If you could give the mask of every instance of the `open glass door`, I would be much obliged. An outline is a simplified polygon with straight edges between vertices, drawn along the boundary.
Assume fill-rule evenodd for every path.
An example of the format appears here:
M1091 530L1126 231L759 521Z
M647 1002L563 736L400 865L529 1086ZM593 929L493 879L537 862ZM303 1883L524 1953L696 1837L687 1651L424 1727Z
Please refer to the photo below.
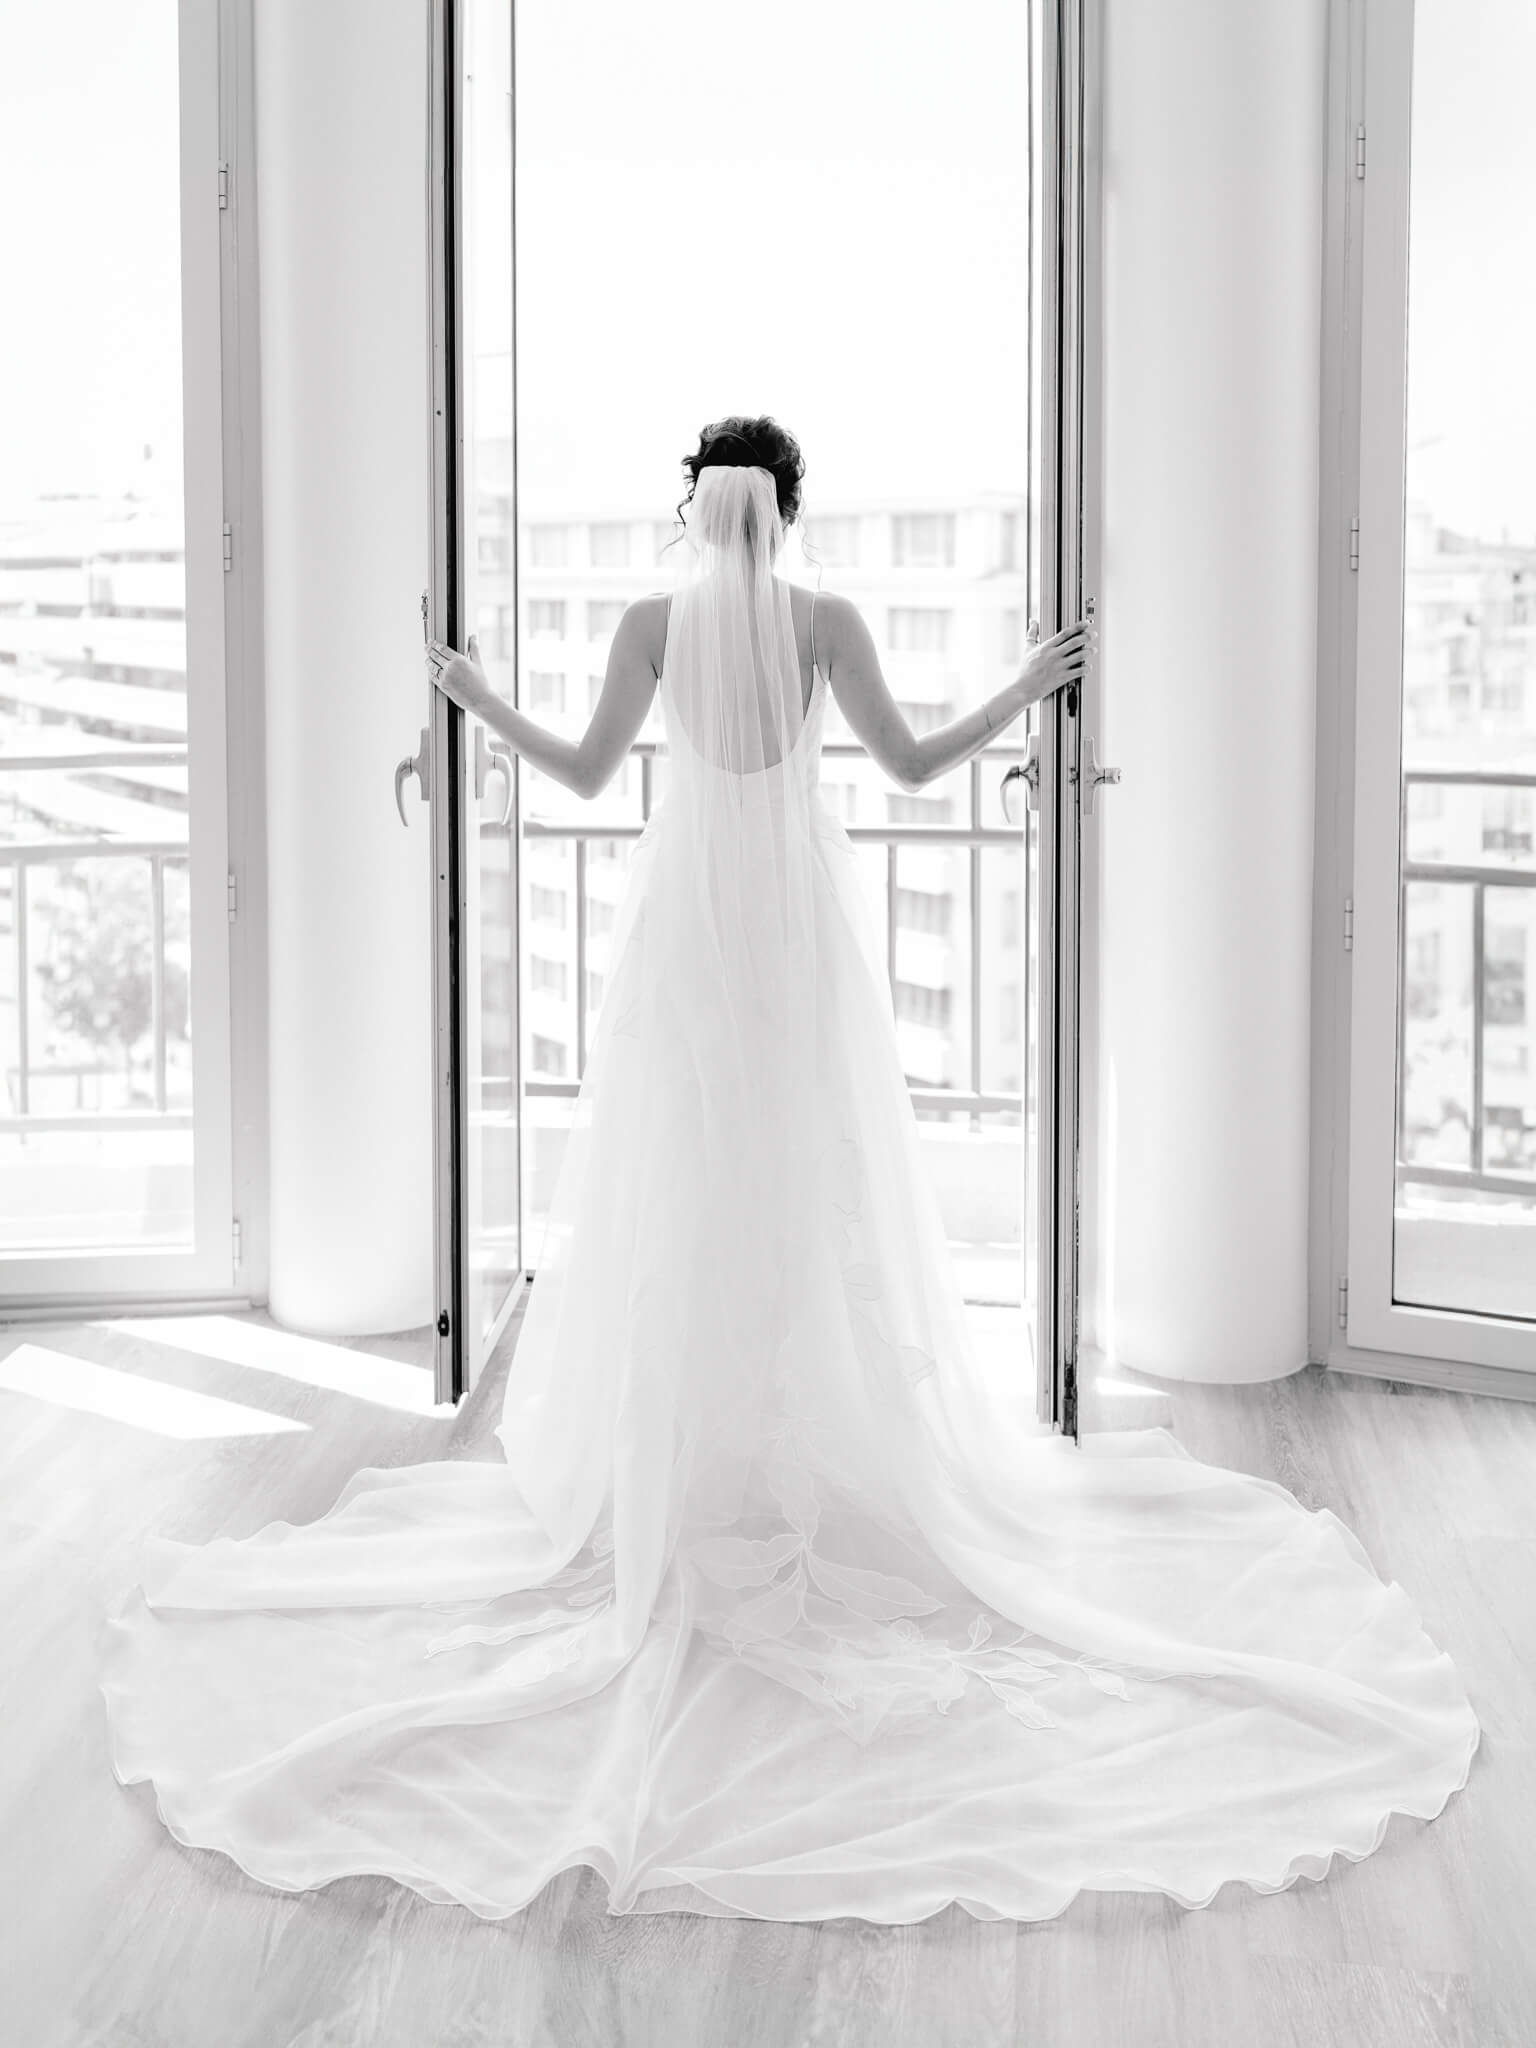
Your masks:
M1350 542L1358 599L1352 874L1342 922L1350 959L1350 1182L1347 1274L1340 1275L1336 1322L1351 1353L1529 1371L1536 1366L1536 783L1536 411L1529 366L1536 343L1536 144L1526 106L1536 24L1520 5L1419 0L1412 8L1371 4L1366 17L1364 88L1355 157L1361 252L1359 507Z
M237 899L230 859L226 668L235 544L227 474L221 305L234 220L220 120L220 10L186 0L154 0L125 21L103 12L88 64L70 11L29 11L0 154L8 193L29 195L8 208L7 316L0 396L0 1177L0 1286L9 1314L228 1295L240 1282L231 1103L230 954ZM18 88L21 69L47 88L30 98Z
M946 14L881 0L835 10L790 0L766 38L756 20L694 0L638 9L621 0L517 0L517 700L542 721L579 738L601 689L611 633L628 602L664 584L682 461L705 423L731 411L770 412L798 437L807 461L804 502L783 567L790 580L850 595L874 633L887 679L915 731L948 722L1018 673L1031 614L1047 637L1088 602L1084 349L1093 307L1085 272L1085 0L1043 0ZM1021 719L983 753L916 794L890 788L829 701L821 779L865 865L911 1097L978 1345L1000 1373L1033 1389L1041 1417L1076 1434L1078 804L1076 694ZM628 852L665 786L659 706L654 706L623 772L589 805L525 765L520 769L526 1062L523 1127L526 1261L533 1268L603 985Z
M518 934L518 781L512 752L447 698L432 690L430 722L423 735L434 844L434 1087L437 1253L436 1396L449 1402L471 1392L521 1292ZM509 0L434 0L429 205L432 291L433 556L423 631L461 648L475 632L488 676L510 699L515 695L516 581L514 462L512 24Z

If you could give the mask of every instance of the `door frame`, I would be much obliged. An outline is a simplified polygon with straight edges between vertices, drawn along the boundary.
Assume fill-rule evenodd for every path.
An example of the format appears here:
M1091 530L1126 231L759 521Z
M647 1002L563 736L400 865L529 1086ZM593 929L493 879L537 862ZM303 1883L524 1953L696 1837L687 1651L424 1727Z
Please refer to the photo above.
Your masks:
M133 1249L8 1255L0 1267L5 1321L26 1324L72 1316L249 1309L266 1295L268 1230L264 713L262 695L259 317L256 259L252 0L178 0L178 74L185 611L187 647L188 861L192 974L194 1246L191 1250Z
M479 824L473 778L466 782L474 745L468 713L428 681L423 744L432 839L431 942L432 967L434 1296L432 1342L436 1402L454 1404L470 1391L483 1360L470 1356L471 1344L492 1350L530 1283L523 1261L487 1335L470 1328L472 1234L470 1012L480 995L470 968L472 863L479 857L472 836ZM465 529L463 388L465 335L461 232L463 216L463 130L459 106L465 0L432 0L429 15L427 182L430 556L423 623L432 636L460 649L467 644L466 565L459 543ZM511 782L511 836L514 849L521 845L521 784L516 761L499 758ZM521 943L515 890L512 917L521 1040ZM517 1228L521 1245L524 1196L520 1171ZM521 1071L516 1092L521 1116ZM520 1042L513 1051L520 1070Z
M1536 1333L1526 1321L1396 1303L1392 1300L1396 1137L1396 1071L1375 1049L1395 1044L1399 933L1400 748L1359 745L1361 728L1400 735L1408 205L1413 9L1395 0L1344 0L1330 12L1326 117L1319 566L1316 879L1314 888L1312 1149L1309 1358L1332 1369L1420 1384L1536 1400ZM1357 568L1349 560L1355 520Z
M1042 517L1040 606L1042 638L1093 609L1100 554L1100 155L1101 0L1042 0ZM1096 839L1083 836L1078 771L1085 707L1077 686L1041 701L1036 794L1040 818L1037 1162L1036 1402L1039 1419L1077 1439L1082 1125L1094 1111L1080 1056L1081 1019L1097 1015L1096 978L1082 946L1082 901L1098 889ZM466 830L461 794L467 719L458 707L431 686L425 741L433 821L435 1367L437 1400L456 1401L465 1390L464 1325L467 1009L458 938L465 918ZM462 445L457 409L460 287L456 269L462 159L454 98L461 0L431 0L428 190L432 540L428 608L433 636L460 645L463 575L456 553Z
M1101 543L1101 0L1053 0L1043 15L1042 144L1042 517L1040 625L1042 639L1095 610ZM1096 1029L1098 994L1094 950L1084 944L1083 903L1098 900L1098 835L1083 832L1080 771L1086 724L1098 722L1099 682L1096 676L1041 700L1038 765L1040 829L1038 1030L1041 1053L1037 1114L1038 1202L1036 1325L1036 1417L1075 1442L1080 1440L1079 1376L1081 1339L1083 1159L1091 1155L1097 1105L1091 1082L1095 1062L1082 1060L1083 1031Z

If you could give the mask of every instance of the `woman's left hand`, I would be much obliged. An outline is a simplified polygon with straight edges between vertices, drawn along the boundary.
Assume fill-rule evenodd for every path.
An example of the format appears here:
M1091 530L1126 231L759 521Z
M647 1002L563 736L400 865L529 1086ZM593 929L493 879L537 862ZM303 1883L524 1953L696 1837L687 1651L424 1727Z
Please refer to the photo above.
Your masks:
M430 679L449 696L471 713L479 714L484 703L495 695L481 666L477 637L472 634L469 639L467 655L461 655L442 641L429 641L427 648L427 666Z

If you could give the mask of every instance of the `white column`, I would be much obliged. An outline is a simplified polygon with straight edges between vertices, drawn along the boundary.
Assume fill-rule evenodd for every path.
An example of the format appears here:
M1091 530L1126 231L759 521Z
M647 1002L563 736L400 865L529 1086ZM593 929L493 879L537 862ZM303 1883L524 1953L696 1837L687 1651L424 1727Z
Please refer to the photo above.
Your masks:
M425 712L418 604L428 565L428 434L424 226L427 27L419 0L262 0L255 17L264 491L265 621L271 1000L271 1311L281 1324L323 1334L361 1334L424 1324L432 1311L432 1199L428 830L414 782L406 786L410 831L401 828L391 793L394 763L413 749Z
M1282 1376L1306 1363L1308 1095L1325 0L1261 0L1220 8L1195 0L1106 0L1104 557L1100 609L1106 702L1099 758L1123 769L1122 785L1102 791L1101 1005L1091 1236L1099 1258L1084 1299L1088 1334L1114 1361L1159 1375L1234 1382Z

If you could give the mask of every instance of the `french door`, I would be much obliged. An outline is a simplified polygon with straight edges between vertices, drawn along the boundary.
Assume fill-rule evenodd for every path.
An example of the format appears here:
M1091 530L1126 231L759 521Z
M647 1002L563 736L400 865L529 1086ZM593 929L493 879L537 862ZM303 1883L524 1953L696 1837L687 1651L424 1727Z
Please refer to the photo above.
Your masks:
M1336 1364L1369 1371L1371 1353L1419 1378L1449 1367L1536 1369L1536 411L1530 373L1536 330L1529 280L1536 260L1536 151L1522 93L1536 56L1531 10L1502 0L1362 0L1354 57L1348 190L1358 271L1359 474L1347 546L1355 592L1353 851L1342 909L1350 1014L1348 1249L1338 1280Z
M912 35L883 6L834 14L797 0L745 72L732 62L742 18L702 0L572 10L554 0L433 0L434 557L426 623L458 648L474 630L492 682L534 717L578 737L602 688L608 641L626 602L664 584L683 454L706 421L741 407L772 412L801 437L809 472L789 576L853 596L876 633L887 678L916 730L952 718L1017 672L1031 615L1046 636L1092 609L1097 543L1092 473L1096 441L1095 0L1044 0L971 20L910 8ZM860 855L885 948L902 1057L967 1301L1002 1370L1032 1388L1040 1417L1077 1436L1080 926L1084 707L1076 690L1047 699L994 745L917 797L889 790L830 704L821 778ZM437 695L422 740L434 829L439 1398L470 1388L526 1279L536 1284L539 1240L604 983L627 855L666 783L658 705L609 791L589 805L492 747L482 725ZM767 292L783 316L752 318Z
M7 146L10 373L0 401L6 504L0 578L0 1288L7 1317L236 1300L242 1281L231 1104L231 954L239 905L231 854L227 676L238 677L245 564L238 406L236 233L248 206L230 83L247 18L230 0L154 0L128 19L102 17L104 41L85 64L68 11L37 9L15 25L42 93L15 101Z
M438 691L429 689L429 719L416 763L429 795L433 849L433 1043L436 1399L448 1403L472 1391L526 1283L522 1253L518 929L519 784L510 751ZM508 0L433 0L429 190L433 553L422 630L461 649L475 632L490 678L512 698L517 575L512 498L515 461L512 18Z

